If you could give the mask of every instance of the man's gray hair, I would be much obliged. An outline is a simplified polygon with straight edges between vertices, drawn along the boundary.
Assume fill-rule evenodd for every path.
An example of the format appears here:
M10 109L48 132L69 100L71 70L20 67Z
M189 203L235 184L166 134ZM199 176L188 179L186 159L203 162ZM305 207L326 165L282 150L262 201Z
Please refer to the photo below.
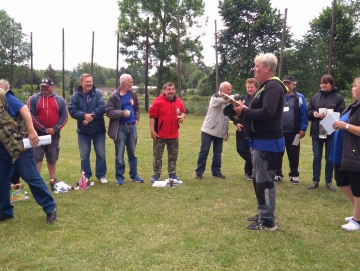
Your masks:
M231 84L227 81L225 81L221 83L219 87L219 91L223 89L226 83L227 84Z
M127 73L123 74L120 76L120 85L127 80L127 79L132 78L130 74L125 74Z
M259 61L260 61L263 67L270 67L270 72L274 73L275 74L278 61L276 56L274 54L270 53L262 53L255 57L255 63Z
M10 87L9 82L3 79L0 79L0 85L6 86L5 87L4 91L5 90L6 91L10 89Z

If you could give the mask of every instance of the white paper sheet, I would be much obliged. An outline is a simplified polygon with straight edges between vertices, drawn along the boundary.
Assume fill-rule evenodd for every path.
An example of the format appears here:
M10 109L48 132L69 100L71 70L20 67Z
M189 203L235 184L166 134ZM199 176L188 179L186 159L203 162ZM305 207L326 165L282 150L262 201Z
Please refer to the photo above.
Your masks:
M298 146L300 142L300 134L296 134L296 135L292 144L293 145Z
M37 146L39 146L51 144L51 135L45 135L43 136L39 136L39 142ZM33 146L31 144L29 139L28 138L24 138L26 139L23 139L24 148L32 148Z
M332 125L333 125L334 122L337 121L336 117L332 114L328 114L324 119L320 121L321 126L322 125L329 135L333 133L335 130Z

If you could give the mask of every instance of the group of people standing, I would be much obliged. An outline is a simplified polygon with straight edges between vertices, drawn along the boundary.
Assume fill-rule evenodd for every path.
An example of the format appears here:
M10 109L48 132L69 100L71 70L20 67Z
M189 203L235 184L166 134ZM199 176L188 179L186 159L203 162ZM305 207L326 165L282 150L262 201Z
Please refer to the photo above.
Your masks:
M236 126L236 146L238 154L245 160L244 171L246 179L252 181L257 201L258 213L254 216L246 219L252 223L246 227L251 230L266 230L275 231L278 227L275 213L276 197L275 183L282 181L282 167L283 157L286 149L290 167L289 179L292 184L299 184L299 166L300 140L305 136L309 120L311 123L310 134L312 138L313 156L313 182L307 189L319 188L322 154L325 145L325 178L326 188L332 191L336 190L332 183L333 169L335 164L335 179L338 187L345 193L353 207L353 215L345 218L346 224L340 227L345 230L352 231L360 230L360 157L358 153L360 144L360 78L354 79L352 91L354 101L345 109L344 99L338 91L332 75L324 75L320 80L320 92L312 96L308 107L304 95L295 91L296 82L292 76L286 76L281 80L275 76L277 61L275 54L259 54L255 59L254 76L245 82L246 92L243 96L235 95L236 104L230 105L220 94L232 95L232 85L226 81L220 84L219 91L212 96L201 130L201 144L194 178L201 180L205 171L207 157L213 143L213 155L211 167L212 177L226 179L221 170L221 158L223 142L228 139L229 118ZM29 98L27 106L23 105L10 90L6 80L0 80L0 102L3 109L0 115L0 177L0 217L0 221L13 218L13 207L10 202L9 192L12 175L14 171L27 182L37 203L43 207L49 224L56 220L56 205L40 174L43 158L45 154L50 178L50 187L53 188L57 181L55 164L59 156L59 146L60 132L66 123L68 112L77 122L78 143L82 170L89 186L92 173L90 161L91 142L96 154L95 177L103 184L108 182L106 178L107 168L105 146L105 135L106 131L104 113L109 117L108 135L114 141L115 151L115 176L117 185L123 185L125 180L125 168L124 153L126 148L128 158L130 181L143 183L137 169L138 160L135 154L137 142L137 128L140 118L140 104L136 92L132 90L133 82L129 74L120 75L120 88L113 91L106 104L102 94L93 84L93 77L89 74L83 74L80 78L80 86L72 96L67 109L65 100L55 94L53 81L49 78L45 78L41 81L39 93ZM180 98L175 95L174 83L166 82L160 96L154 99L149 111L150 134L153 141L153 175L149 181L154 182L160 180L162 169L162 159L165 145L168 153L168 179L180 180L176 172L179 144L179 128L185 117L185 108ZM341 112L340 120L333 123L335 134L329 135L319 122L332 112ZM32 146L37 146L41 135L51 135L52 144L29 149L21 148L22 138L28 137ZM11 130L5 125L9 122L13 123Z
M352 92L354 101L346 110L344 99L335 86L334 78L329 73L320 78L320 91L311 97L308 107L304 95L295 91L296 81L292 76L286 76L281 80L275 76L277 60L273 54L261 54L255 58L254 77L245 81L246 94L242 96L234 95L234 99L238 101L238 106L234 106L218 99L221 93L231 95L231 86L230 82L223 82L230 86L228 90L224 89L224 85L220 85L219 92L213 95L209 104L209 109L203 124L201 138L201 144L195 178L202 179L206 160L211 145L213 141L213 156L211 169L213 176L225 178L221 171L221 162L222 142L226 137L228 120L220 118L219 112L223 111L224 116L228 117L236 126L236 147L239 154L245 161L244 167L245 179L253 181L258 207L258 213L246 220L253 222L247 228L253 230L268 230L273 231L277 229L275 212L276 196L276 190L274 184L282 181L282 171L283 157L286 149L289 162L289 181L294 185L299 185L299 167L300 141L306 134L309 120L311 122L310 135L312 139L313 161L313 175L312 182L307 188L311 190L319 187L321 168L321 163L325 145L325 180L326 188L331 191L337 191L332 184L333 170L335 164L335 179L338 187L346 194L354 209L353 216L344 218L347 224L341 226L342 229L350 231L360 230L360 184L358 180L360 176L360 158L359 154L360 132L360 118L357 114L357 109L360 105L360 79L356 78L353 84ZM328 134L320 122L329 114L334 112L341 113L339 121L334 122L333 127L337 131L333 134ZM223 132L215 134L216 127Z
M106 178L107 171L105 145L105 135L106 131L104 113L109 117L108 135L114 141L115 149L115 176L117 185L124 185L125 168L124 153L126 148L128 159L130 180L141 184L143 180L139 175L137 169L138 160L135 154L135 149L137 142L137 127L140 117L139 101L136 93L132 89L133 84L132 77L128 74L121 75L119 88L113 91L106 104L101 91L93 85L93 77L89 74L83 74L80 78L80 85L72 96L67 109L65 100L54 93L54 82L49 78L43 78L39 86L40 92L30 97L26 105L17 99L10 89L8 82L0 79L0 105L3 109L0 113L0 180L0 221L5 221L14 217L13 206L10 201L10 192L11 180L17 183L20 177L27 183L36 201L43 209L46 214L47 223L52 224L56 219L56 208L55 201L40 174L43 159L45 155L50 178L50 187L52 191L58 180L56 176L56 163L59 157L59 150L60 132L68 120L68 110L72 118L77 120L78 145L80 154L81 166L88 187L92 184L90 180L92 173L90 160L91 144L93 144L96 156L95 169L95 175L99 182L104 184L108 182ZM149 113L151 136L154 142L154 174L150 181L158 180L154 176L161 176L162 156L165 144L168 149L168 168L169 178L179 179L176 174L176 164L178 153L178 135L179 123L183 122L185 117L185 108L181 100L175 94L174 83L168 82L164 86L162 95L154 100ZM51 135L51 144L39 146L39 136ZM33 148L25 149L22 139L28 137Z

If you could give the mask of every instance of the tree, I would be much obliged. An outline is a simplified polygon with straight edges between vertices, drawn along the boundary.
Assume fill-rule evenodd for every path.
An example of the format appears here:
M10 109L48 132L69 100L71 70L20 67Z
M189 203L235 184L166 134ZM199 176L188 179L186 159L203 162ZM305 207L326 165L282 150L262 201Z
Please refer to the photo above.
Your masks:
M221 57L221 61L219 68L220 81L226 80L231 82L234 88L239 89L243 89L245 81L250 75L251 70L255 56L261 52L269 52L279 54L281 45L283 22L282 16L278 10L271 7L269 0L223 0L219 2L219 12L223 19L226 28L219 33L219 52ZM285 35L289 37L288 30Z
M311 95L318 91L319 87L319 81L322 75L328 72L330 35L332 16L332 7L328 7L323 9L319 16L310 22L310 29L304 36L303 40L295 42L294 51L284 57L285 62L288 62L287 57L291 59L292 64L290 70L291 74L295 76L299 79L305 79L312 93L308 93ZM352 80L356 77L360 67L360 61L358 57L360 53L360 38L359 31L356 27L357 22L356 17L350 16L348 12L350 8L341 4L336 4L335 18L334 37L331 72L335 80L337 87L342 91L349 89ZM298 89L307 89L302 85L306 82L299 82Z
M126 55L126 60L131 64L140 60L144 62L145 56L147 29L149 27L149 46L150 68L157 65L157 94L159 94L163 80L163 75L166 67L177 54L177 20L178 20L181 39L181 59L189 60L202 57L201 53L202 47L199 39L200 35L191 38L187 36L187 30L197 23L194 19L204 14L204 0L119 0L119 6L120 14L118 28L119 37L122 45L120 49L121 54ZM149 17L149 26L145 17Z
M56 72L52 67L50 63L49 66L45 69L44 76L44 77L48 77L49 78L53 81L54 85L58 86L58 82L56 76Z
M14 43L13 60L14 66L21 65L28 61L30 57L30 47L29 43L25 41L25 37L22 33L22 28L20 23L16 23L4 10L0 10L0 78L4 78L9 79L10 77L11 50L12 46L12 37L14 34Z
M205 77L206 77L206 75L203 71L199 70L197 70L192 73L191 73L189 77L188 84L189 88L196 88L198 84L199 80Z

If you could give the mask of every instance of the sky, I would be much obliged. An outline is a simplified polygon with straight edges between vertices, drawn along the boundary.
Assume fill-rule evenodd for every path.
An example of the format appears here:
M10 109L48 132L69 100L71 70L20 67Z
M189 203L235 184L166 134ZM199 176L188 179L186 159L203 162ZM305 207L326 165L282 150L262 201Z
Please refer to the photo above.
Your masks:
M65 69L71 70L76 67L79 62L91 62L92 37L94 32L94 62L104 67L116 69L117 38L115 34L119 12L116 0L61 0L10 0L1 2L0 9L4 9L9 16L22 25L23 33L29 35L32 31L33 39L33 63L34 69L46 69L50 63L53 68L58 70L62 69L62 32L64 28ZM309 29L309 22L320 14L322 9L332 5L332 0L271 0L272 7L277 8L283 15L287 7L287 25L290 26L295 38L300 39ZM205 14L209 19L207 26L203 26L199 31L206 33L202 40L204 48L203 52L205 65L211 66L215 64L214 36L216 19L218 31L222 28L221 18L218 14L218 0L205 0ZM119 67L127 65L122 60L122 55L119 55Z

